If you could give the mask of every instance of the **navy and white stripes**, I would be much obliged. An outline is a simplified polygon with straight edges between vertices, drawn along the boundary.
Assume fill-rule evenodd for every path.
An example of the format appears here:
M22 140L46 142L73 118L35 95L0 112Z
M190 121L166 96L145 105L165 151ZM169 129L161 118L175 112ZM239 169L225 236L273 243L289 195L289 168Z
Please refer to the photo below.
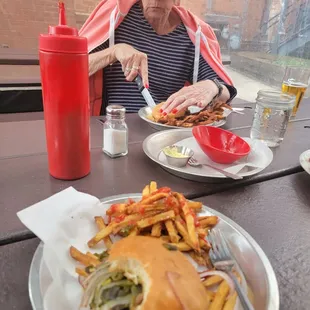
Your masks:
M131 45L136 49L148 55L149 84L150 88L149 90L156 103L159 103L166 100L169 96L182 88L186 81L192 82L193 74L195 52L195 48L187 33L185 26L181 24L172 32L166 35L157 35L145 18L139 4L135 4L115 32L115 44L124 43ZM127 82L122 71L121 63L117 62L112 65L104 68L104 105L111 104L119 104L125 106L127 112L136 112L142 107L146 105L144 98L139 92L137 85L133 82ZM198 81L209 79L219 78L212 68L208 65L201 55L199 68ZM92 53L105 49L110 45L108 41L92 51Z

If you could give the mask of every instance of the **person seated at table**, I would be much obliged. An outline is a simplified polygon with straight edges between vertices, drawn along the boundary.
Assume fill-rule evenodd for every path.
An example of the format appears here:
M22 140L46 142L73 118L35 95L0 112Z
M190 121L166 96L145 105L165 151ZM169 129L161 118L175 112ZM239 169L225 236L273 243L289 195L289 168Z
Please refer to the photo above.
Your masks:
M126 107L127 112L136 112L142 107L146 106L146 102L133 81L139 73L142 77L144 85L150 92L157 104L166 101L162 109L163 114L171 112L175 113L189 106L205 107L215 98L223 102L229 102L236 94L236 90L232 85L232 81L226 72L222 63L219 45L212 28L207 24L181 6L176 6L180 0L102 0L84 24L80 31L80 35L88 38L89 50L90 99L91 103L91 113L96 116L103 112L108 104L119 104Z

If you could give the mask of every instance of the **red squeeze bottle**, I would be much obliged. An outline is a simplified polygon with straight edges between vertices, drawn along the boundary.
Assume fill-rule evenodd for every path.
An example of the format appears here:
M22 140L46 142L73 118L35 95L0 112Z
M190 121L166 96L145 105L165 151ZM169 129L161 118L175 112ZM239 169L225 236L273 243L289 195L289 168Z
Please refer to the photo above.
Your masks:
M58 179L67 180L72 180L82 178L90 173L90 153L89 120L90 111L89 106L88 56L88 48L87 39L78 36L78 30L67 26L66 23L64 2L59 1L59 26L49 26L49 35L40 35L39 42L40 65L42 85L44 113L48 155L49 171L52 176Z

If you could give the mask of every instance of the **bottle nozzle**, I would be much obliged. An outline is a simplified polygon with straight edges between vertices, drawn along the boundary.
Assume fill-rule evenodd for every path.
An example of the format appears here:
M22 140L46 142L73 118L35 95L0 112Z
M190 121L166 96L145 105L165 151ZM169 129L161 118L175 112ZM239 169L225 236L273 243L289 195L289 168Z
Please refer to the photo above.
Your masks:
M59 25L67 25L66 21L65 6L64 2L61 0L59 0Z

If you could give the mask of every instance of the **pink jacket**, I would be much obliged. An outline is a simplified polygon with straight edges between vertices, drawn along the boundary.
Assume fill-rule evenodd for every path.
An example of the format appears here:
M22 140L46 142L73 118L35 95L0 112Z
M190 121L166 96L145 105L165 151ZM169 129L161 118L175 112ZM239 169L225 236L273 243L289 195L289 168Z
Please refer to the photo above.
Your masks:
M131 8L138 0L102 0L89 17L83 26L80 31L80 35L88 38L88 50L89 52L109 39L109 46L114 46L114 40L115 30L121 23ZM180 17L186 28L189 36L195 46L195 56L193 82L197 81L199 66L199 57L200 53L212 68L225 83L232 85L232 81L226 72L222 63L220 50L218 42L214 33L210 26L182 7L174 6L173 9ZM99 115L101 110L102 100L103 70L101 70L90 77L90 106L92 115Z

